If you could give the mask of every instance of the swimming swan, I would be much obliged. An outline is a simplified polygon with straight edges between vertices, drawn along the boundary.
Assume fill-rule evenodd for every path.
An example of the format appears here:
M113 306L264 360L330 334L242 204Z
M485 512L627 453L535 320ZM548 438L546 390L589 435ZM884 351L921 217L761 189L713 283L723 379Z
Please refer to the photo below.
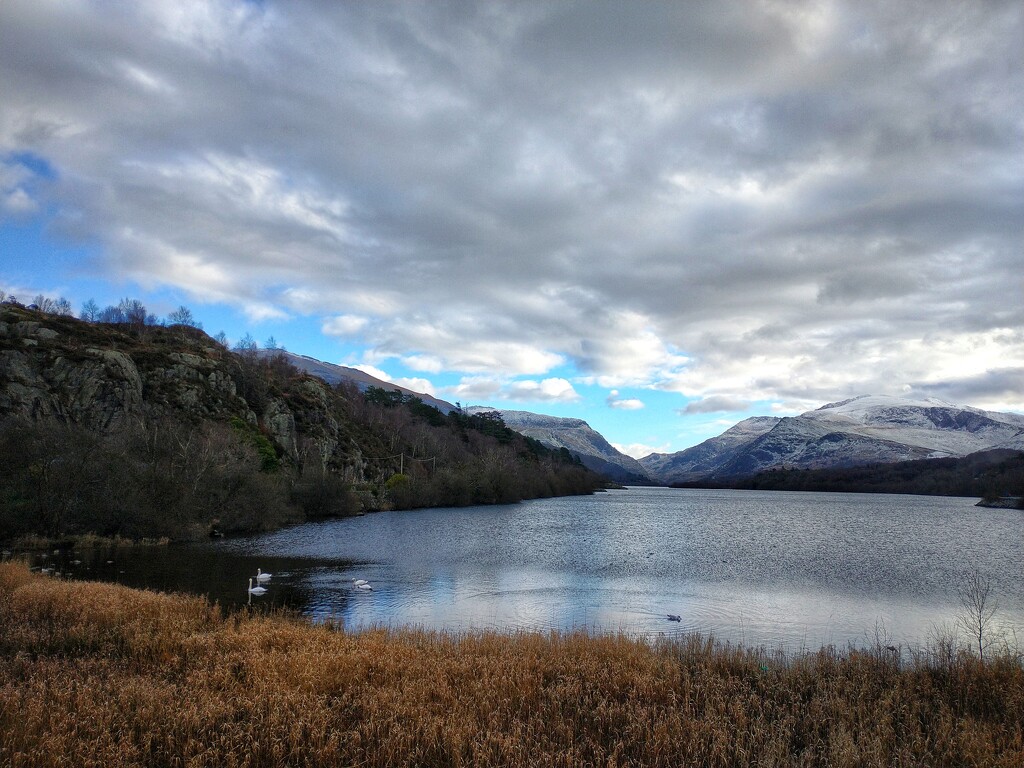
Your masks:
M261 595L267 592L267 591L264 587L260 586L253 587L253 579L249 577L249 582L248 591L250 594Z
M358 589L366 591L372 591L371 585L365 580L359 579L361 580L353 580L354 586Z
M263 573L259 567L257 570L257 576L256 578L259 583L265 583L270 581L273 575L269 573Z

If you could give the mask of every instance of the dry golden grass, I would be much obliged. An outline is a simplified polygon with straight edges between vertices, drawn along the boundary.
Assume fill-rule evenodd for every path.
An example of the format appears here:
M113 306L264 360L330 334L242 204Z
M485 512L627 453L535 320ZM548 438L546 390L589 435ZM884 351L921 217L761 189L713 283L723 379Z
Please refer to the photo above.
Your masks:
M223 615L201 599L132 590L118 586L45 579L16 564L0 565L0 766L650 766L1024 766L1024 669L1008 655L982 664L964 654L939 661L923 652L899 666L884 651L839 653L830 650L790 658L722 646L701 638L656 645L618 636L477 633L455 635L417 631L376 631L348 634L283 615Z

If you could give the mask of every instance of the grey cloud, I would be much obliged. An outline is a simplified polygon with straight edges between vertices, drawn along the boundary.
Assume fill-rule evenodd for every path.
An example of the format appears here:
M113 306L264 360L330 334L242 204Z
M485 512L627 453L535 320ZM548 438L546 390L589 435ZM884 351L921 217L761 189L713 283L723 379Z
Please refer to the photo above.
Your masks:
M1024 381L1024 367L1010 367L993 369L971 376L934 382L915 382L910 385L911 391L957 403L998 402L1015 402L1020 396Z
M930 333L966 337L1020 324L1022 179L1024 14L1016 3L839 4L645 3L641 10L616 3L245 4L224 0L184 30L158 15L158 7L125 6L115 15L87 2L43 9L31 2L6 2L0 13L0 153L33 152L53 164L59 179L37 191L67 213L67 227L104 244L109 270L195 290L212 285L222 300L319 313L373 315L363 338L385 355L434 354L467 371L503 365L486 346L507 350L504 359L542 376L545 360L570 359L582 373L655 382L686 374L694 392L714 393L714 380L746 366L762 397L839 396L835 388L880 385L879 370L902 383L929 379L907 352ZM1007 360L1024 361L1024 344L1003 340ZM296 307L292 288L311 298Z
M750 403L742 399L723 395L713 395L689 403L685 408L680 411L681 415L701 414L721 412L743 412L749 409Z

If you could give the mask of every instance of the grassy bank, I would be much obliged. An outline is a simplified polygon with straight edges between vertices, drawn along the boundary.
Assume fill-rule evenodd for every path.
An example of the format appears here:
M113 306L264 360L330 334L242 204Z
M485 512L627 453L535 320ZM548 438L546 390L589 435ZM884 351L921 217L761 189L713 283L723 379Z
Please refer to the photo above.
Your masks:
M1019 766L1024 764L1024 673L1018 658L1001 657L982 664L967 654L941 657L922 652L898 665L889 652L823 652L791 657L723 647L699 638L653 646L626 637L487 633L455 635L416 631L347 633L287 616L222 614L202 599L138 591L112 585L50 580L11 563L0 566L0 766L259 766L640 765Z

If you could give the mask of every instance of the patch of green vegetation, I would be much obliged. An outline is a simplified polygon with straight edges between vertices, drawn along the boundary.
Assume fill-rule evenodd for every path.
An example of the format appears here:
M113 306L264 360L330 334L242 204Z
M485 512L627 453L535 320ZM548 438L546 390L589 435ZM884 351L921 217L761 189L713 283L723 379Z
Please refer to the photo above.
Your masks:
M259 428L238 417L232 417L229 422L232 428L245 437L256 450L260 460L260 471L271 473L279 470L281 465L279 456L273 444Z

